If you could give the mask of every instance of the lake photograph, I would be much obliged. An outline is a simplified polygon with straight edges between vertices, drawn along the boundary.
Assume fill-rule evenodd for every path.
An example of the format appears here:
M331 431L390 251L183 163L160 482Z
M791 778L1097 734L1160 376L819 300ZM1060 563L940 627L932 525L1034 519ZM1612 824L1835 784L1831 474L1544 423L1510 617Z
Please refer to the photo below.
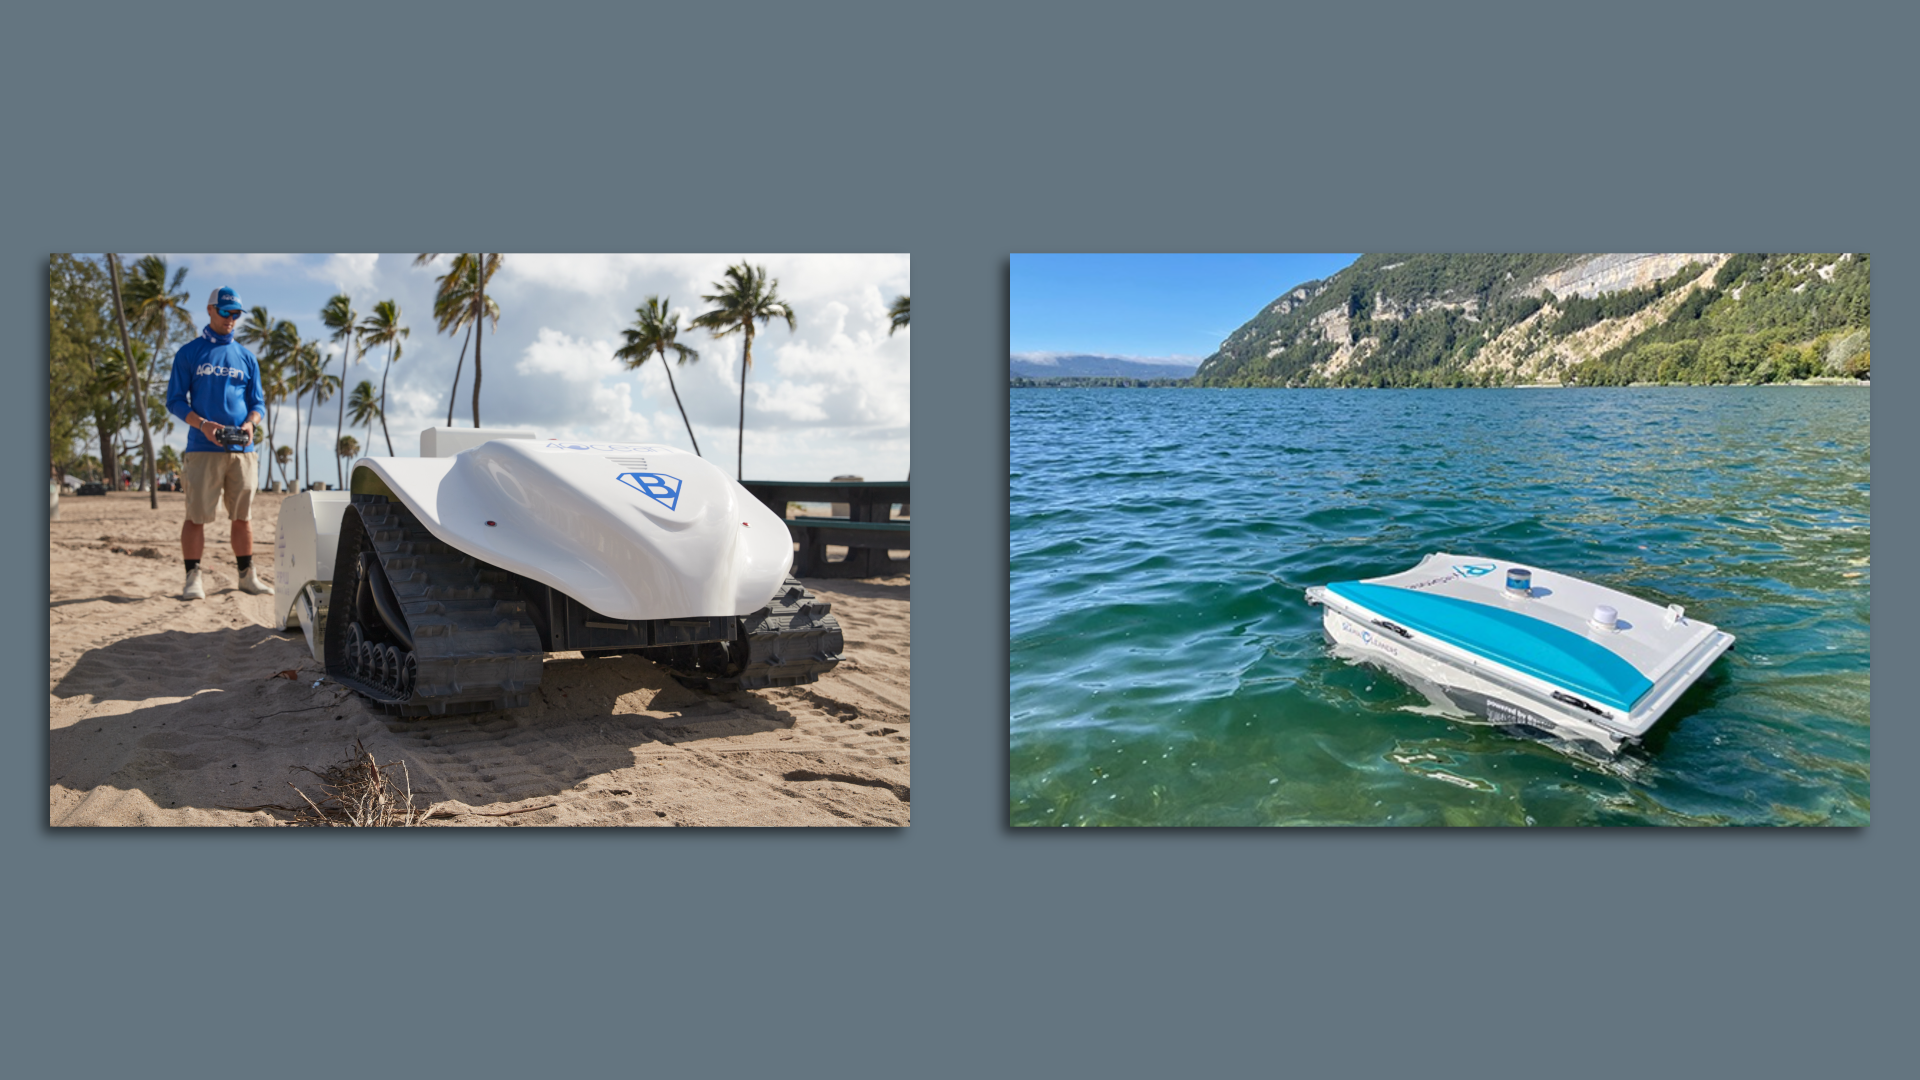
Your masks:
M1012 255L1009 264L1009 823L1015 826L1502 825L1866 825L1870 816L1870 257L1865 254Z

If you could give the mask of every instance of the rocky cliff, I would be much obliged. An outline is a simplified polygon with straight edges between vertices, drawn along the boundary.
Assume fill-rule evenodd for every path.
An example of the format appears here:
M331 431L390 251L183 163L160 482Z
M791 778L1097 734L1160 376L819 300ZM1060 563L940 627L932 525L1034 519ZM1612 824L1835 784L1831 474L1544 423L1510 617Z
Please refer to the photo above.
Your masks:
M1329 279L1304 283L1276 298L1232 334L1200 365L1193 382L1213 386L1453 386L1585 381L1767 381L1818 374L1858 374L1866 369L1870 263L1866 254L1734 255L1720 253L1365 255Z

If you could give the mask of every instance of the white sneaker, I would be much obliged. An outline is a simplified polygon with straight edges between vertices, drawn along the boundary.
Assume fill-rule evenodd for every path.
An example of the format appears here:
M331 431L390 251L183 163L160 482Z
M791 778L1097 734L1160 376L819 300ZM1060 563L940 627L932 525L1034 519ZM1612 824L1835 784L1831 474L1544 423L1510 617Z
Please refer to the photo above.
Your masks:
M263 594L271 591L271 587L263 584L258 577L256 568L251 565L239 581L239 589L251 594Z
M185 585L181 594L182 599L192 600L203 599L206 595L202 580L201 569L195 568L187 572Z

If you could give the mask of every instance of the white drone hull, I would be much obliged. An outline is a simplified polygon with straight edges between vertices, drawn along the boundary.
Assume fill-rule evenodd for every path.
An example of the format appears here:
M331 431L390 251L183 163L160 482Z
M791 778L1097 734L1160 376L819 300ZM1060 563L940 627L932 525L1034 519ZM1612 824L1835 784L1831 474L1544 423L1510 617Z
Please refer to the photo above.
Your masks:
M1377 664L1405 678L1435 701L1497 724L1560 738L1609 756L1642 737L1733 642L1733 636L1669 608L1571 576L1470 556L1434 554L1403 574L1307 589L1308 602L1323 605L1325 633L1343 655ZM1530 570L1531 586L1518 590L1505 587L1508 570ZM1612 613L1607 624L1595 620L1603 609Z
M794 550L785 522L716 466L691 453L656 444L567 442L498 436L508 432L437 432L439 457L361 459L353 465L351 490L395 496L435 537L464 553L557 590L595 612L616 620L665 620L747 615L764 606L790 573ZM313 492L294 495L283 502L276 554L276 616L281 627L305 626L316 658L323 648L318 628L334 573L332 559L349 492ZM436 441L423 436L423 450L432 455Z

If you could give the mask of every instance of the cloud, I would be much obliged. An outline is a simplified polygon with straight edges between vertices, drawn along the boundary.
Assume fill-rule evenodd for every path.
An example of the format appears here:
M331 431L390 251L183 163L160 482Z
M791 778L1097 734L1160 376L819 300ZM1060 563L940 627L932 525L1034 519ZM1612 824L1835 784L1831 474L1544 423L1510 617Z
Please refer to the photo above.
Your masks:
M309 271L310 276L317 280L329 283L338 291L349 293L365 290L371 287L375 279L376 267L380 258L379 254L332 254L325 257L323 261Z
M572 338L562 331L543 325L537 332L536 340L525 348L522 359L516 363L515 369L522 374L540 377L554 377L575 382L590 382L617 372L620 365L611 357L616 347L604 341L589 342Z
M239 254L172 255L168 257L176 263L190 265L196 276L213 279L257 277L296 268L303 256L296 254L252 253ZM217 286L209 281L208 291Z
M512 369L531 381L536 391L522 398L516 415L526 418L524 422L544 423L542 433L568 437L639 440L652 439L657 425L653 417L635 409L633 379L626 377L623 365L612 357L615 347L607 341L582 341L554 328L542 326Z

